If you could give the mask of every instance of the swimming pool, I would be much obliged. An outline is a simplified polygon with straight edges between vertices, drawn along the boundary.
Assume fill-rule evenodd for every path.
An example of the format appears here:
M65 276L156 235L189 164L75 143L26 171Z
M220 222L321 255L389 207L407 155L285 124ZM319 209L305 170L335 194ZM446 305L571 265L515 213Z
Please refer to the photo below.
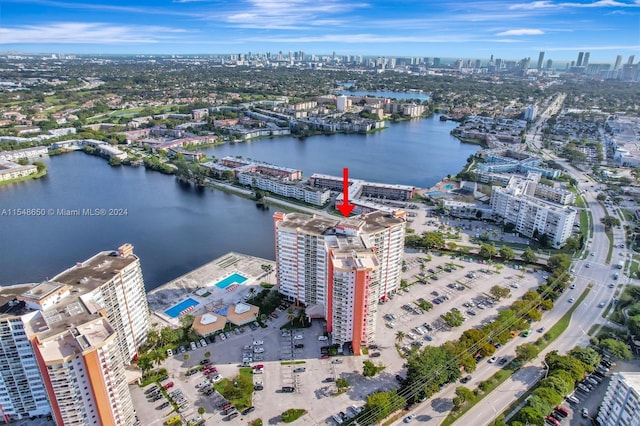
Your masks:
M247 279L246 277L237 273L234 273L228 277L216 283L215 286L221 289L224 289L228 287L233 284L238 284L240 285L244 283Z
M446 184L442 187L446 190L449 191L453 189L453 184Z
M172 318L177 318L185 311L192 307L198 306L199 302L191 298L189 298L175 305L169 309L164 312Z

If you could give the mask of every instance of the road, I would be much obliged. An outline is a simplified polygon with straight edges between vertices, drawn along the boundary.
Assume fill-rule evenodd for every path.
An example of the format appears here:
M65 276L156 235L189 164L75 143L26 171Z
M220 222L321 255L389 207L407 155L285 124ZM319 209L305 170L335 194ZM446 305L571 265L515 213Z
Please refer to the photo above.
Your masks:
M609 248L609 241L601 221L607 212L596 199L598 192L598 185L589 176L543 151L545 158L553 159L564 166L570 175L579 181L578 189L583 195L586 205L592 216L593 236L587 241L588 253L585 258L574 262L576 288L564 292L557 300L552 310L544 314L543 319L535 326L550 329L571 307L570 298L577 299L587 287L591 287L589 294L575 310L568 329L542 352L537 358L521 369L454 423L458 425L479 424L489 424L541 378L546 371L542 363L545 354L554 350L564 353L577 345L587 345L589 340L588 332L594 324L607 322L600 316L605 308L598 307L601 302L609 303L613 300L616 289L609 288L609 284L614 282L613 275L618 270L606 262ZM416 420L422 423L439 424L445 419L452 407L451 401L455 395L455 388L460 385L456 383L448 386L436 396L423 403L413 411L416 415ZM536 125L527 135L526 141L537 149L542 150L540 132L545 121L560 109L565 95L558 95L541 115ZM495 364L481 363L473 374L473 380L467 386L473 389L482 381L492 376L496 370ZM514 355L516 346L528 341L534 341L539 337L536 332L527 338L516 337L497 352L497 357ZM625 241L624 230L613 228L614 242L617 246ZM611 263L615 265L620 258L619 251L628 256L627 249L614 249ZM620 284L625 285L628 279L622 274ZM403 424L401 419L393 423L397 425Z

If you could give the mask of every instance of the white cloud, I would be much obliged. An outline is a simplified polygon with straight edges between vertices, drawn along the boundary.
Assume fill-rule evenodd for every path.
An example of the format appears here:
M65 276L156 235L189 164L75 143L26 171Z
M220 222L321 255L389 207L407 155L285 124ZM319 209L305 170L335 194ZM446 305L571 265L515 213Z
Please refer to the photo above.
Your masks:
M500 36L513 36L534 35L541 35L545 34L543 30L537 29L511 29L513 30L508 30L500 32L495 35Z
M620 50L640 50L640 44L638 45L617 45L595 46L589 46L567 47L541 47L536 50L555 51L588 51L609 50L613 51Z
M118 43L125 44L140 43L157 43L171 38L170 34L185 33L186 30L175 28L157 26L123 25L115 25L104 23L61 22L57 23L37 25L25 25L12 27L6 26L0 28L0 44L45 43L109 44Z
M520 3L509 6L509 10L529 10L552 9L579 8L619 7L640 7L640 1L637 0L632 3L623 2L615 0L598 0L590 3L572 2L564 2L556 3L552 1L544 0L540 1L536 1L529 3Z

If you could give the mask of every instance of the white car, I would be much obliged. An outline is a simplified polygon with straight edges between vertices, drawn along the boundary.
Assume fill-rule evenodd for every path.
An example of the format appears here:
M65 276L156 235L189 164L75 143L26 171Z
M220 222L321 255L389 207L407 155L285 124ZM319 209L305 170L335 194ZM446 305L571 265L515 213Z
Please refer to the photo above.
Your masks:
M227 337L226 337L225 333L221 333L219 336L223 341L226 340Z
M318 341L327 341L328 339L328 337L327 336L321 335L322 336L318 336Z
M253 345L257 346L262 345L264 344L263 340L255 340L254 342L253 340Z
M206 339L200 339L200 344L202 347L206 347L207 345L207 344L205 340Z
M303 338L303 336L301 335L297 335L293 336L293 339L296 340L302 340Z
M253 352L257 354L259 353L263 353L264 352L264 348L254 348Z
M173 357L173 353L172 349L168 349L167 352L167 356L171 357L172 355Z
M573 298L569 298L568 301L570 303L572 303L576 300Z
M223 379L222 375L217 375L212 378L211 377L211 381L214 383L217 383L221 381Z

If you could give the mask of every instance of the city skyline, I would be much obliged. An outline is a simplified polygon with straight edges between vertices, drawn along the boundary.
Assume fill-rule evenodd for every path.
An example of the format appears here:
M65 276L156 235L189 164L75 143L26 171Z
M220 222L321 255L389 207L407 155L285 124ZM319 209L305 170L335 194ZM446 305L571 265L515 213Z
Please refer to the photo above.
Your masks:
M403 56L421 57L432 56L486 59L491 56L513 59L531 57L535 66L539 51L545 51L545 58L561 61L574 61L579 51L590 52L590 62L613 63L617 56L640 55L640 0L554 1L483 1L431 3L411 0L390 2L372 1L353 2L296 0L292 4L270 0L244 0L233 3L211 0L138 1L134 6L124 0L71 2L52 0L6 0L0 32L0 51L43 52L78 54L207 54L302 51L319 54Z

